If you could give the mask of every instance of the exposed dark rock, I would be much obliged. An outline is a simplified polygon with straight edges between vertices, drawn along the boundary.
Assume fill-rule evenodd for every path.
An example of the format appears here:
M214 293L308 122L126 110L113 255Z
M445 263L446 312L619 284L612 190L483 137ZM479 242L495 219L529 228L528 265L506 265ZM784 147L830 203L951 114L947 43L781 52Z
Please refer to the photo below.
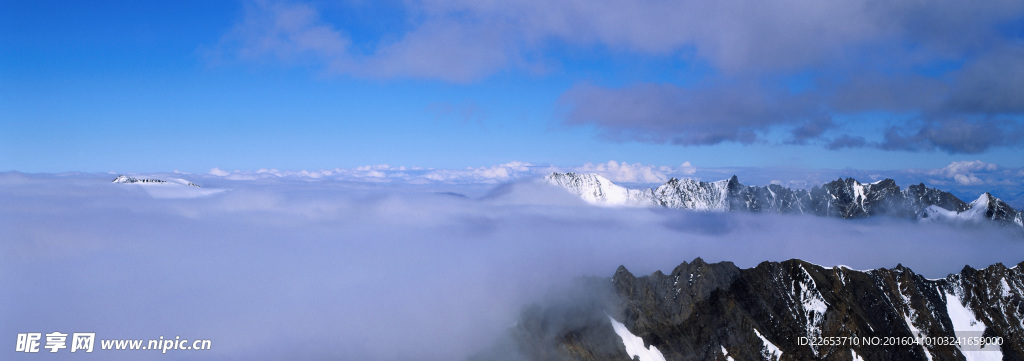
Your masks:
M783 360L852 360L854 353L865 360L963 360L967 346L898 344L870 345L864 341L909 340L921 337L955 337L974 327L984 330L967 336L1000 337L1003 343L996 352L992 344L977 352L1007 360L1022 360L1024 349L1024 262L1010 269L999 263L980 270L968 267L943 279L926 279L900 264L891 269L859 271L841 267L827 268L801 261L765 262L751 269L741 269L728 262L708 264L699 258L679 266L667 275L660 272L638 278L621 266L611 279L588 279L589 288L596 291L571 302L529 308L507 342L517 350L531 350L520 354L522 360L628 360L622 340L613 332L606 314L625 324L629 331L644 340L645 346L655 346L667 360L725 360L724 348L734 360L770 360L772 347L777 347ZM810 344L814 340L838 341ZM483 354L478 359L496 359Z

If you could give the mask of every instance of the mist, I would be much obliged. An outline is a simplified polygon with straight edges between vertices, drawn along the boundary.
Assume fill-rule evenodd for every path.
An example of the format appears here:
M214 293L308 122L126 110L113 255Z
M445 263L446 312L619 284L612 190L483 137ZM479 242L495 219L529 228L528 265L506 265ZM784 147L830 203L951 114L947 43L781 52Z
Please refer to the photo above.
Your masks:
M903 265L933 279L957 272L965 266L982 267L998 262L1009 265L1024 261L1024 237L997 227L955 227L884 218L854 221L808 216L700 213L680 210L593 207L557 188L528 179L495 186L447 184L388 184L290 178L233 180L204 175L188 178L203 185L203 194L148 191L143 185L111 184L109 174L38 174L0 173L0 303L0 333L8 337L27 332L96 332L97 339L149 339L164 338L211 339L213 349L198 351L117 351L96 349L92 354L62 353L8 354L11 358L136 359L294 359L459 360L484 349L510 328L523 308L583 276L610 277L621 264L637 275L669 270L698 256L709 262L731 261L743 269L764 262L798 258L825 266L846 265L858 270Z

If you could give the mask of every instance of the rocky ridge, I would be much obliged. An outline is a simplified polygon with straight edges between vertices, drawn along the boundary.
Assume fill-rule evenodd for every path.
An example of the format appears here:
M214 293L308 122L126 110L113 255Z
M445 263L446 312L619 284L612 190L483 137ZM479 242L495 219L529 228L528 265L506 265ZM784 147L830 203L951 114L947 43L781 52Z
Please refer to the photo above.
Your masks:
M927 279L905 267L859 271L841 266L824 267L799 260L762 263L753 268L741 269L728 262L709 264L700 259L678 265L669 275L659 271L639 278L621 266L611 278L584 279L590 297L581 297L575 302L533 307L526 311L501 350L527 360L629 360L638 355L639 359L694 360L1020 360L1024 355L1024 262L1010 268L997 264L981 269L966 267L959 273L939 279ZM950 340L960 337L980 337L1002 341L1001 345L914 344L906 341L926 338ZM629 334L640 338L650 354L629 354L625 335L617 334L613 325L621 322ZM484 352L475 359L502 359Z
M562 187L592 204L644 207L661 207L723 212L740 211L759 213L802 214L844 218L863 218L882 215L911 219L968 223L991 221L1000 224L1014 226L1024 231L1024 213L986 192L973 202L965 202L950 193L918 184L902 189L890 178L871 183L862 183L852 178L840 179L809 189L792 189L774 184L763 186L749 186L741 184L735 175L727 180L711 182L673 178L656 188L640 190L621 187L598 174L564 173L552 173L543 179L548 183Z
M133 184L152 184L171 183L165 180L154 178L136 178L124 175L120 175L112 181L112 183ZM173 183L181 184L193 187L199 188L200 186L192 182L181 179L173 179Z

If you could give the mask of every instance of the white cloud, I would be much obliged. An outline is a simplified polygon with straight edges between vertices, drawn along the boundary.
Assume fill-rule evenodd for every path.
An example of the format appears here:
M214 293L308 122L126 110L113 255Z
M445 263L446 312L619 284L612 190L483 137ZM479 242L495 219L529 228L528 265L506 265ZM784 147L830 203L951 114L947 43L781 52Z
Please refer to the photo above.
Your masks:
M577 169L578 172L591 173L597 173L614 182L630 182L659 183L667 181L669 177L661 170L665 167L659 167L637 163L631 164L624 162L619 163L613 160L603 163L596 164L587 163Z
M694 166L688 161L686 161L678 167L678 171L682 174L688 175L692 175L696 173L698 169Z
M344 55L349 48L350 40L332 25L323 22L317 9L307 4L260 0L245 2L244 17L222 40L221 47L232 47L239 57L250 59L258 59L265 56L272 56L287 62L295 61L302 57L312 57L319 60L327 59L335 61Z
M286 60L310 55L327 64L331 71L368 76L408 76L464 81L480 78L510 67L543 68L545 59L535 59L551 39L583 47L601 44L616 50L663 55L695 45L698 55L720 68L735 71L754 69L789 69L838 57L844 48L893 36L899 26L890 26L892 9L874 9L855 3L806 4L799 2L764 3L753 1L733 1L709 3L619 0L595 3L528 0L493 2L454 0L422 0L402 3L404 10L417 16L407 19L408 29L390 39L378 39L367 54L355 50L343 24L332 24L322 17L319 10L307 4L261 1L247 3L244 18L222 39L222 45L244 57L272 56Z
M209 172L209 174L222 177L227 176L231 173L216 167L212 168Z
M428 171L423 177L438 182L469 183L494 183L505 182L530 175L532 164L518 161L514 161L504 164L487 167L468 167L462 170L441 169Z
M392 172L404 170L404 167L395 167L385 164L381 164L377 165L370 165L357 167L351 170L337 169L336 173L340 175L345 175L363 179L367 178L380 179L388 178L390 174L399 178L403 175L399 174L393 173Z
M953 177L955 181L959 184L964 185L979 185L984 183L983 181L973 174L955 174Z
M1000 168L995 164L989 163L978 160L972 161L954 161L945 167L937 169L929 170L928 174L940 176L954 180L957 184L971 186L985 184L989 182L978 177L978 174L988 174L996 171Z
M641 183L662 183L667 181L671 177L679 177L692 176L697 172L697 168L687 161L677 167L659 166L649 164L618 162L614 160L607 161L609 162L596 164L590 163L586 163L582 166L566 168L564 171L570 171L582 173L594 173L599 174L614 182Z

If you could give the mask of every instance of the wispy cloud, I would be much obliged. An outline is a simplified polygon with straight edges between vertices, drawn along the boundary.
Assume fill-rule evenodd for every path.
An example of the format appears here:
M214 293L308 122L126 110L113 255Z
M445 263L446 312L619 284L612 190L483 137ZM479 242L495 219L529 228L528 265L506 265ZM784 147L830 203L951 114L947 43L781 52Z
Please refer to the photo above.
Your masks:
M225 56L229 55L251 60L257 60L268 56L284 62L309 61L341 61L350 50L351 39L333 26L322 21L317 9L307 4L256 0L245 2L243 17L222 40L217 52L228 53L217 55Z
M960 161L952 163L943 168L929 171L929 174L938 175L948 178L954 179L958 184L967 185L976 185L985 183L975 174L983 172L990 174L998 169L997 165L976 160L974 161Z
M566 93L561 100L572 108L567 121L571 124L592 124L604 131L604 135L614 140L632 140L683 145L711 145L727 142L749 144L763 140L763 135L779 127L790 128L794 140L804 141L820 135L832 125L826 113L816 111L815 101L809 95L790 95L753 85L739 86L735 85L693 89L664 84L643 84L620 89L612 89L588 85L577 86Z
M1017 120L963 117L949 119L936 119L925 122L921 125L904 125L891 127L885 134L884 140L879 144L880 149L917 151L938 149L951 153L975 154L983 152L993 147L1004 146L1019 146L1024 138L1024 122Z
M998 147L1020 147L1024 141L1024 93L1019 86L1024 80L1024 48L1020 44L1019 23L1024 17L1024 5L1016 1L922 3L911 1L821 3L801 1L764 2L740 0L709 3L685 1L611 1L598 3L534 1L485 2L452 0L426 0L401 3L404 28L395 34L364 34L356 45L346 24L329 22L314 5L262 0L247 3L243 17L222 40L216 51L226 57L312 62L328 73L378 78L423 78L470 83L509 70L533 73L561 66L554 44L575 49L606 49L615 54L638 54L645 57L677 59L710 67L698 84L636 83L617 87L577 84L561 98L570 107L566 123L594 125L611 139L686 145L767 142L821 145L830 149L867 146L885 150L977 153ZM849 134L835 120L837 114L863 121L889 121L892 127L875 134ZM788 135L782 139L771 138L773 131ZM878 120L879 113L900 115Z

